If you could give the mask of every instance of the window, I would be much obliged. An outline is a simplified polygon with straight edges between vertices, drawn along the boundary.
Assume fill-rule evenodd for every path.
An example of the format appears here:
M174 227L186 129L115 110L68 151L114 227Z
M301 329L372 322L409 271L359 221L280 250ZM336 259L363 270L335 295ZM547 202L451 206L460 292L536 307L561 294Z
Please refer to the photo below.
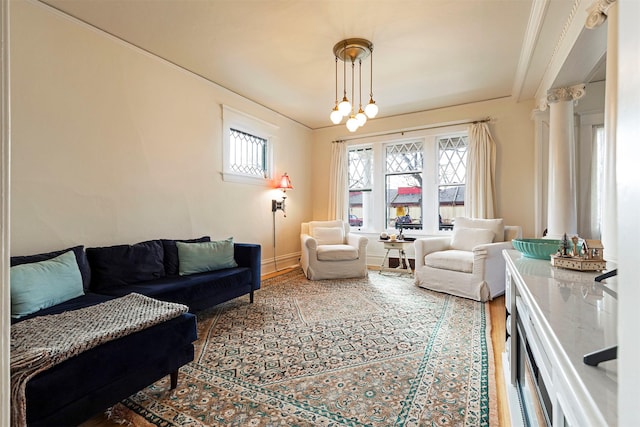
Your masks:
M247 175L261 177L267 177L267 165L266 161L267 147L267 139L252 135L230 127L230 167L234 172Z
M442 230L453 228L453 219L458 216L464 216L464 201L465 191L467 150L468 146L467 135L462 136L442 137L438 139L439 154L438 185L439 215L439 229Z
M227 106L223 106L223 179L228 181L268 185L272 176L271 155L275 132L277 127L261 120L242 113Z
M414 234L436 233L440 230L452 229L451 221L455 216L464 215L464 195L466 175L467 147L467 138L466 126L458 126L418 131L411 138L401 135L397 139L386 136L373 137L360 144L350 144L348 151L348 187L349 194L348 213L351 226L365 231L374 232L403 228Z
M356 147L348 150L348 168L349 202L348 206L349 210L349 222L352 227L360 227L371 222L370 215L364 214L370 210L371 200L373 161L373 149L370 147Z
M385 184L386 206L386 224L387 228L422 229L422 193L423 145L421 141L403 143L389 144L385 146Z
M604 174L605 166L605 138L604 125L593 126L592 164L591 171L591 224L590 234L591 238L597 239L601 238L601 225L603 217L605 178Z

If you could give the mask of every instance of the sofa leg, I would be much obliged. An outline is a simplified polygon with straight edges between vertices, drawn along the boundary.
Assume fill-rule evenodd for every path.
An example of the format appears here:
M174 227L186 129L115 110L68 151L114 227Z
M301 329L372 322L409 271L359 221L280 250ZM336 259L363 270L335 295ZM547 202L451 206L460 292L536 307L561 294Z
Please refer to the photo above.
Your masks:
M175 370L177 371L171 373L170 376L170 389L175 389L177 386L178 381L178 377L179 371Z
M252 291L254 290L250 291L250 303L253 303L254 301L254 291Z

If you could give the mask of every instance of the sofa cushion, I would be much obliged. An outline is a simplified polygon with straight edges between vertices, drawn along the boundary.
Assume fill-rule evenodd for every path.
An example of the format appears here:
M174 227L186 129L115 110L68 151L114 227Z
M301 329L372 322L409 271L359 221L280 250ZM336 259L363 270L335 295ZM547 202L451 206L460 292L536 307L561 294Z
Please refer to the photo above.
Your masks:
M447 250L445 251L441 251L433 252L425 256L424 261L426 266L434 268L471 273L473 270L473 252L457 250Z
M319 245L317 248L317 256L318 260L325 261L338 261L353 260L358 259L359 254L358 249L354 247L349 245L340 244L338 245Z
M502 218L494 219L475 219L463 217L456 217L454 220L454 228L471 228L490 229L495 233L494 242L500 242L504 241L504 223Z
M159 278L165 276L164 263L164 253L162 243L158 240L152 240L130 245L121 245L106 247L87 248L86 252L91 268L92 275L91 284L91 290L100 291L110 288L118 287Z
M233 237L228 239L219 241L196 243L192 243L176 242L179 258L179 275L188 275L202 272L220 270L220 269L238 267L234 257L234 248Z
M194 243L207 242L211 241L209 236L203 236L203 237L191 239L160 239L163 245L164 255L165 274L169 276L172 275L178 275L179 264L178 251L176 243L177 242Z
M62 313L62 312L75 310L83 308L113 299L113 296L99 294L88 291L83 295L38 311L20 318L11 318L11 324L16 323L35 317Z
M208 272L198 273L187 276L167 276L163 278L131 285L124 287L107 289L103 292L114 296L122 296L132 292L138 293L161 300L179 303L189 306L189 312L195 312L229 300L248 293L252 290L252 273L250 269L245 267L238 267Z
M313 236L316 240L318 245L337 245L344 244L344 231L343 227L315 227L313 231Z
M68 251L54 258L38 262L22 264L11 267L10 272L11 316L15 318L19 318L38 311L72 299L84 294L82 277L73 251Z
M466 251L472 251L474 247L483 244L492 243L496 234L491 229L469 228L461 228L455 227L450 245L452 249Z
M91 273L90 267L84 250L84 246L81 245L69 248L46 253L24 256L13 256L10 260L10 264L12 267L18 265L43 261L51 259L69 251L73 251L75 255L77 264L81 274L84 288L88 289L90 285Z

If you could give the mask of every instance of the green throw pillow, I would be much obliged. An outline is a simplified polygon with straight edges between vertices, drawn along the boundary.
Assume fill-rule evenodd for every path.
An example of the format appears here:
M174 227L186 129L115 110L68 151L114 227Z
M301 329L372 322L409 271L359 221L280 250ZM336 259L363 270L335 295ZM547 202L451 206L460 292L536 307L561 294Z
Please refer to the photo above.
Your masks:
M234 257L234 248L233 237L225 240L217 241L193 243L176 242L178 250L179 266L179 275L188 275L201 272L212 271L227 268L238 267Z
M10 268L11 317L19 318L35 312L39 310L53 306L84 294L82 278L74 252L70 251L51 259L39 262L18 265Z

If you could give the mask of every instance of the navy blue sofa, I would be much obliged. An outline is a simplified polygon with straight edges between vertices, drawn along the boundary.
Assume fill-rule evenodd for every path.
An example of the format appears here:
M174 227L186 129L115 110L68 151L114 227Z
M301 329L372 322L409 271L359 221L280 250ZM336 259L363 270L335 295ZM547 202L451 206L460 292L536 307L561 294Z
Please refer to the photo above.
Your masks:
M143 388L167 375L171 375L171 387L176 388L179 367L193 360L194 354L193 342L197 339L195 312L249 293L252 303L254 291L260 288L260 245L235 243L233 255L239 267L185 276L177 275L178 255L175 240L164 239L132 245L123 245L101 248L87 248L85 253L83 246L42 254L11 258L11 266L50 259L70 250L74 251L83 280L84 295L18 319L12 319L12 323L39 316L84 308L132 292L136 292L161 300L181 303L189 306L189 313L124 337L100 345L34 376L26 385L27 421L29 426L68 426L77 425ZM157 266L159 253L162 260L163 269ZM208 237L186 241L209 241Z

